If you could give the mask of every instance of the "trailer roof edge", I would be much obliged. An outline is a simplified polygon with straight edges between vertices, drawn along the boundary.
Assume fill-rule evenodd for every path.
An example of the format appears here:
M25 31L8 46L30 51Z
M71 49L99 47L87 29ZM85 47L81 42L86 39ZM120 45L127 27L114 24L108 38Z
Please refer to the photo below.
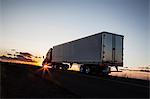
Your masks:
M101 34L106 33L114 35L116 35L124 37L124 36L119 34L107 32L108 31L104 31L97 33L87 36L77 39L69 41L65 43L58 44L54 46L53 47L61 45L68 43L72 43L71 42L79 40L84 38L91 37L92 36Z

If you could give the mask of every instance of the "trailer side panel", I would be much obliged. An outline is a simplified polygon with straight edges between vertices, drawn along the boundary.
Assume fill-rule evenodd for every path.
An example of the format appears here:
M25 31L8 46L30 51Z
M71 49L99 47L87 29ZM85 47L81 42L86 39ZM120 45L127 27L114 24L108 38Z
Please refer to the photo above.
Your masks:
M101 33L98 34L90 36L80 39L70 42L59 45L53 47L53 55L52 53L53 57L52 62L64 62L75 63L79 63L83 64L81 63L93 64L97 64L101 62Z

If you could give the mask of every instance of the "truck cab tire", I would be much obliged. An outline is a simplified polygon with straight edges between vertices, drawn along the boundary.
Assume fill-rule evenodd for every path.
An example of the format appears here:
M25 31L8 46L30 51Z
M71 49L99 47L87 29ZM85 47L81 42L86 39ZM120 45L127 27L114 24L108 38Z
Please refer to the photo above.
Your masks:
M70 65L64 64L62 66L62 70L68 70L69 66Z

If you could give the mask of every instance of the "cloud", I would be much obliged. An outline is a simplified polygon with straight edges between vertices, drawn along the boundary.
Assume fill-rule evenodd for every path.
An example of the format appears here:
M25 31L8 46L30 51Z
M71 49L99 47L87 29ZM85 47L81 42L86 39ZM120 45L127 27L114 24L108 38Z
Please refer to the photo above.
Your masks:
M16 59L21 61L30 62L37 62L35 61L30 58L26 58L25 56L21 55L16 55L17 58Z
M25 57L31 58L34 57L33 55L27 52L19 52L19 54Z
M37 62L33 60L25 57L21 55L16 55L16 57L9 57L2 55L4 56L0 56L1 61L2 60L9 61L16 61L29 62L35 62L35 63Z
M11 51L17 51L15 49L11 49Z
M6 55L11 55L9 56L13 55L9 53Z
M9 57L2 55L4 56L0 56L0 59L6 60L10 60L14 58Z
M15 51L17 50L13 49L10 49L12 50L6 50L5 53L1 53L0 56L0 62L10 62L14 63L29 64L36 65L40 66L42 63L43 59L39 56L34 55L28 52Z
M27 52L16 52L13 54L11 54L10 52L5 55L0 56L0 61L11 62L23 62L28 63L28 62L32 63L36 63L38 62L34 60L34 56L31 54ZM15 50L16 49L12 50L15 51Z

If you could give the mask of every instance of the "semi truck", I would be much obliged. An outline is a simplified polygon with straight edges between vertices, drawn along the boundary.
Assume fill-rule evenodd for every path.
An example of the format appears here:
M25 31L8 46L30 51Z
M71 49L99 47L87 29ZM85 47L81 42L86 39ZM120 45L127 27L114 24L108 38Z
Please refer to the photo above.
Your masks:
M96 34L85 37L75 40L65 43L54 46L52 47L54 48L50 48L46 55L46 57L43 62L42 64L43 66L46 64L50 65L53 69L59 69L66 70L69 68L71 68L74 63L79 64L80 64L80 69L79 69L81 73L86 73L88 74L93 72L105 74L107 75L108 74L111 72L110 69L112 66L116 67L117 71L119 66L123 67L123 41L124 37L125 36L117 34L108 32L103 31L105 32L96 33Z

